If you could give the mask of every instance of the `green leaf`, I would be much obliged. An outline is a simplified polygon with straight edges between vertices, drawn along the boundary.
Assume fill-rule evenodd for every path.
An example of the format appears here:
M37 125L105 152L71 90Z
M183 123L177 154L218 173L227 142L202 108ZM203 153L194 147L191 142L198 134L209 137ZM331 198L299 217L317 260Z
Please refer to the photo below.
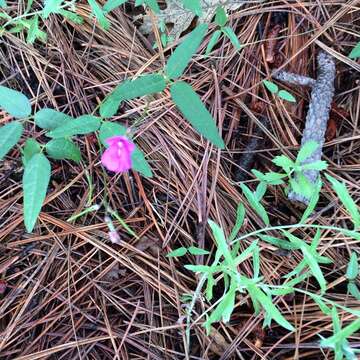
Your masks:
M255 175L257 179L270 185L279 185L284 183L283 178L287 177L287 174L284 173L268 172L264 174L261 172L255 169L252 169L251 172Z
M5 0L0 0L0 8L4 8L7 7L7 4Z
M257 186L255 193L255 195L258 201L261 201L263 198L266 192L267 188L267 184L264 182L260 182Z
M183 3L184 8L188 9L194 13L195 15L200 16L202 15L202 10L200 2L200 0L182 0L182 5Z
M34 116L35 124L39 127L43 129L52 130L63 125L70 120L74 120L73 119L72 117L61 112L59 112L53 109L47 108L46 108L39 110Z
M25 167L23 178L24 208L24 221L27 232L32 232L46 196L46 195L51 173L51 167L49 161L42 153L38 154L35 154L30 160Z
M115 115L122 101L127 100L131 100L135 98L153 94L158 93L164 90L166 86L165 80L163 76L158 74L147 74L139 77L133 80L127 80L117 86L105 99L100 106L100 115L106 118L111 117Z
M305 164L301 166L302 170L317 170L321 171L327 169L328 165L326 161L322 161L321 160L306 164Z
M354 333L358 331L360 328L360 318L351 323L347 326L339 331L338 331L332 336L328 338L324 339L322 339L320 343L321 347L333 347L333 345L337 343L341 343Z
M76 162L81 162L81 154L80 150L77 145L76 145L69 139L60 138L58 139L54 139L46 144L46 149L47 153L51 158L59 160L67 159L72 160Z
M256 240L252 242L250 246L246 249L238 256L234 259L231 265L234 269L235 268L241 263L247 259L257 248L258 250L258 241Z
M123 126L117 123L110 122L106 121L104 121L101 126L99 132L99 139L104 146L108 148L108 144L106 143L106 139L107 139L114 136L125 136L127 131L126 127Z
M100 25L103 29L108 30L110 26L110 22L109 21L106 17L105 15L106 13L101 7L95 0L87 0L92 10L92 12L98 21Z
M211 325L211 324L220 320L221 318L226 324L230 319L230 317L234 309L235 303L236 287L232 287L224 296L221 300L219 304L217 306L213 311L206 322L205 322L203 326L204 326L208 334L210 333Z
M357 277L359 273L359 266L357 256L358 255L354 252L352 252L349 263L348 264L346 272L346 276L348 280L352 281L356 280Z
M296 99L292 94L285 90L281 90L277 93L277 97L278 96L283 99L290 102L294 102L295 104L296 100Z
M212 233L215 239L217 247L220 253L220 254L224 256L225 260L228 265L232 263L232 257L227 243L225 237L223 230L220 226L211 220L208 220L208 223L212 231Z
M205 54L208 55L210 54L214 46L215 46L219 39L221 35L221 31L220 30L216 30L212 35L210 39L206 49Z
M132 163L132 169L138 172L144 176L150 178L154 175L153 174L151 168L142 151L136 146L134 151L133 152L131 157Z
M220 6L218 6L216 10L215 21L215 22L218 26L223 27L227 22L228 18L226 12L224 8Z
M215 267L213 268L209 266L203 265L196 265L186 264L188 265L184 265L184 269L185 268L190 271L202 273L207 273L214 270L218 270L220 267Z
M299 165L314 153L316 149L318 149L320 145L315 141L311 140L302 145L296 159L296 164L298 164Z
M360 42L358 42L354 48L353 48L348 56L351 59L355 59L359 57L360 57Z
M210 252L204 249L199 248L192 246L188 248L188 252L193 255L206 255L210 253Z
M31 104L27 97L21 93L3 86L0 86L0 107L4 109L8 113L12 116L16 118L23 118L28 117L31 113Z
M100 119L94 116L90 115L83 115L71 121L69 121L62 125L47 133L47 136L53 138L57 138L70 137L76 135L81 135L90 133L95 131L99 129L101 125Z
M272 82L267 80L263 80L263 83L266 88L273 94L274 94L278 93L279 89L277 85L276 84Z
M64 9L61 9L57 11L57 14L59 14L65 18L75 23L76 24L83 24L84 20L81 16L75 13Z
M245 208L243 204L241 203L239 203L237 207L236 217L236 221L234 226L228 239L230 241L228 242L232 242L235 239L243 224L245 216Z
M211 301L213 297L213 288L215 284L214 278L212 274L210 273L209 272L207 279L207 286L205 292L206 299L209 301Z
M175 79L181 76L186 68L192 57L196 52L202 41L207 31L208 25L204 23L198 26L189 34L186 37L178 47L175 50L168 60L165 69L165 74L171 79Z
M63 2L63 0L45 0L44 3L44 8L42 12L42 17L43 15L44 19L48 18L48 17L51 13L55 13L60 10L59 9L61 6Z
M353 199L351 197L344 183L339 182L339 181L327 174L325 174L326 177L330 182L337 195L349 213L356 228L360 227L360 214L357 206Z
M104 11L108 13L109 12L120 6L126 2L128 0L108 0L105 4L103 8Z
M256 235L262 240L266 242L276 246L279 248L287 250L295 250L299 249L299 247L292 243L282 239L276 238L272 236L260 234Z
M23 155L22 160L24 165L26 165L34 155L41 152L41 145L35 140L31 138L28 138L25 143L25 145L23 151Z
M356 284L353 282L349 282L348 285L348 291L353 297L359 301L360 301L360 291Z
M318 282L323 293L326 291L326 281L323 275L319 265L316 259L306 246L301 246L301 251L303 252L304 258L312 273Z
M280 325L290 331L294 331L294 328L283 316L280 312L275 306L270 298L262 291L253 284L248 284L247 288L252 290L250 294L253 302L253 296L257 302L258 301L271 318L275 321Z
M325 303L322 299L321 296L315 294L309 293L308 294L316 303L319 307L322 312L326 315L330 315L332 311Z
M285 172L289 173L291 168L295 167L295 163L290 159L284 155L279 155L281 156L276 156L272 161L274 164L284 169Z
M194 91L191 86L184 82L180 81L175 83L170 87L170 91L172 99L186 119L188 120L197 131L216 146L222 149L226 146L220 136L214 120L204 105L199 97Z
M12 147L16 145L20 138L23 132L23 127L21 123L17 121L14 121L0 127L0 160L10 151Z
M241 48L241 45L238 39L238 38L234 32L231 27L227 26L226 26L222 28L223 33L229 38L234 47L238 50L242 49Z
M185 247L182 247L178 248L170 252L165 256L167 257L179 257L185 255L187 253L187 249Z
M39 24L39 20L37 15L28 20L30 21L30 28L28 29L26 41L29 44L33 44L38 37L39 31L40 33Z
M256 197L256 196L245 184L241 183L240 186L244 194L250 205L261 218L267 226L268 225L270 224L269 219L267 213L265 209Z

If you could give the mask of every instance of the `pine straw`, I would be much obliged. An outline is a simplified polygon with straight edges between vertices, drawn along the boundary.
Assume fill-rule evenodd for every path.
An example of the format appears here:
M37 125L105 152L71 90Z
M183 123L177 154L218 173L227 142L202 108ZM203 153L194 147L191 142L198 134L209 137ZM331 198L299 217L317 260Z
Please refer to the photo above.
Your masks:
M186 354L181 296L196 289L196 277L182 267L187 263L206 263L207 258L188 256L174 260L163 257L169 250L182 246L197 245L213 251L214 243L205 224L210 217L230 233L237 202L244 202L248 215L241 232L249 232L264 225L247 203L233 177L236 172L244 173L250 188L257 184L238 160L258 127L264 128L252 166L262 171L272 169L271 158L282 153L294 157L300 142L309 96L307 89L287 88L299 99L296 105L285 103L264 91L260 81L269 77L271 70L266 62L266 39L272 26L270 15L280 11L289 16L279 35L281 66L290 71L314 77L316 68L316 53L321 47L337 58L336 104L349 112L350 117L338 119L336 137L326 143L324 157L330 163L329 174L345 181L354 199L358 199L360 190L359 139L358 121L360 110L358 75L359 64L344 56L356 42L355 33L359 31L359 2L351 0L334 3L330 1L292 2L278 1L247 5L232 15L231 22L245 47L238 54L228 41L223 40L211 57L196 56L184 77L194 87L213 114L227 144L227 150L221 152L200 138L174 108L167 92L163 95L126 102L113 120L129 126L138 123L136 139L150 161L155 174L153 179L147 180L134 173L117 176L106 174L99 164L99 147L92 136L77 138L85 158L80 167L70 162L53 162L53 178L44 209L34 234L26 234L22 219L21 158L19 149L14 150L1 164L0 213L1 223L1 276L8 286L0 301L0 348L3 359L205 359L298 359L332 358L332 353L319 349L317 334L330 335L331 318L322 314L312 299L299 294L275 299L282 312L296 327L296 333L288 333L275 324L263 332L261 326L263 315L255 316L248 298L240 297L229 325L218 324L207 337L199 319L193 326L190 353ZM152 49L151 42L137 32L128 15L116 10L111 16L111 29L105 33L89 19L89 8L84 4L79 11L87 20L83 26L76 26L54 16L45 23L49 37L47 45L26 46L23 38L8 34L3 37L1 49L3 84L18 88L32 97L34 110L48 106L76 116L93 111L106 94L124 78L160 70L163 56ZM328 283L327 298L354 310L360 306L346 291L345 271L350 252L357 248L357 242L329 231L323 231L319 251L334 260L334 264L324 269ZM123 245L113 245L108 239L103 210L83 216L71 223L65 220L87 207L89 196L92 203L101 203L105 198L141 238L136 240L119 227ZM261 242L261 271L268 284L279 284L281 276L292 270L301 259L300 253L282 254L270 245ZM309 221L325 225L350 226L349 217L339 205L336 196L326 183L316 214ZM301 213L286 198L279 187L270 189L264 203L274 225L295 223ZM44 133L29 122L26 134L45 141ZM245 262L238 269L247 276L252 275L251 262ZM317 283L310 279L301 287L317 293ZM297 231L298 235L310 242L313 233ZM196 309L199 315L210 306L202 301ZM341 320L346 324L353 316L340 311ZM264 117L270 121L268 130L261 122ZM12 120L2 113L1 124ZM360 339L358 334L351 339L359 347ZM244 249L254 239L242 243Z

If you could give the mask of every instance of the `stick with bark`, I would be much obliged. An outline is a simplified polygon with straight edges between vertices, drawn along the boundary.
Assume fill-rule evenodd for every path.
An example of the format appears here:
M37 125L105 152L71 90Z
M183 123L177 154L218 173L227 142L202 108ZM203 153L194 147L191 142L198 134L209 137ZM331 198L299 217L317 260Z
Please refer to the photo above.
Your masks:
M305 127L301 143L301 146L310 141L316 141L319 145L312 155L307 158L302 164L312 163L321 159L323 146L325 139L325 135L332 101L334 94L335 64L333 57L325 52L320 52L317 57L318 65L318 76L316 80L303 76L282 71L273 73L274 78L289 83L297 85L303 85L312 87L311 99L306 119ZM311 184L315 185L319 175L319 170L305 170L304 175ZM309 198L301 194L290 191L288 198L293 201L297 201L306 204L309 202Z

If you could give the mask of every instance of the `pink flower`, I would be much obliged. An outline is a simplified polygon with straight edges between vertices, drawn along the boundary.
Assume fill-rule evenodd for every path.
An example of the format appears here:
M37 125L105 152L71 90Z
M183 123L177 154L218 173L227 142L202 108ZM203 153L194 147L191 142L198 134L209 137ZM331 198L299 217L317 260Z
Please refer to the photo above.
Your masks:
M130 140L123 136L113 136L105 140L109 147L105 151L102 156L101 161L103 165L109 170L118 173L126 171L130 169L132 165L131 156L135 148L135 146Z

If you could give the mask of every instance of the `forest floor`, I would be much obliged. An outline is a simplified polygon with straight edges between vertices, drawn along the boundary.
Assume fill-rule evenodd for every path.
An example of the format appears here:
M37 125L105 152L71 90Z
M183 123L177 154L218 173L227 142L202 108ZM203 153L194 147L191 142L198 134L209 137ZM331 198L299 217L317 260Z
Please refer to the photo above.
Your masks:
M199 302L192 317L190 352L186 355L183 295L194 292L198 280L195 274L185 269L184 264L207 263L207 257L188 255L178 258L169 258L165 255L173 249L194 245L210 250L214 250L214 242L206 222L208 218L221 225L227 235L235 222L237 204L243 202L247 212L241 233L256 230L262 222L246 201L237 182L241 180L254 190L256 183L250 170L254 168L263 172L273 169L272 157L283 154L295 158L300 143L310 97L310 88L281 84L298 99L294 104L282 101L264 89L261 80L270 79L272 69L282 67L286 70L316 78L316 55L321 49L334 56L336 63L335 94L323 157L329 163L328 173L345 182L352 197L358 202L360 191L360 102L359 63L347 57L360 31L360 1L287 1L251 2L230 13L230 24L244 47L238 52L227 39L222 39L208 58L202 55L214 28L210 25L210 31L184 76L200 96L216 120L227 148L222 152L201 138L174 107L168 93L150 99L145 97L126 102L113 120L129 126L137 122L136 139L151 165L155 177L147 179L134 172L114 176L101 168L99 148L95 136L78 137L84 160L77 165L69 161L53 161L52 178L46 201L33 234L26 233L23 223L21 176L21 152L15 148L0 165L0 359L7 359L232 359L333 359L332 350L319 348L319 334L333 329L331 317L323 314L312 298L299 293L276 298L277 306L297 331L289 332L275 323L262 330L263 313L256 315L250 301L240 298L228 324L217 322L209 336L196 318L210 306L206 301ZM139 32L131 15L132 7L117 9L110 14L111 27L106 32L94 22L88 5L84 4L77 9L86 21L81 26L71 23L58 16L52 16L43 23L48 36L46 44L27 45L23 34L5 33L1 39L0 54L2 85L18 89L31 98L34 108L51 107L76 117L94 111L106 94L126 77L159 70L172 45L163 52L153 49L152 40ZM359 242L325 230L321 235L320 252L335 261L322 267L328 284L326 298L352 309L359 309L359 302L347 293L345 274L351 251L356 251ZM269 284L277 284L281 276L293 270L302 258L297 252L282 252L263 242L261 253L261 273ZM296 223L303 211L288 200L281 187L270 187L263 202L273 225ZM350 217L339 205L336 194L325 182L315 214L310 219L322 225L346 226ZM131 236L114 220L122 241L118 246L109 240L104 208L78 217L73 221L66 221L92 204L102 204L105 199L138 236ZM44 137L44 132L29 123L25 133L37 139ZM239 272L252 277L251 261L245 261L239 267ZM315 279L309 278L300 285L305 289L317 289ZM342 321L354 320L353 315L340 311ZM353 345L360 348L360 334L351 338ZM1 125L9 121L4 112L0 117ZM248 149L253 138L258 138L255 148ZM299 231L298 235L308 236L308 232Z

